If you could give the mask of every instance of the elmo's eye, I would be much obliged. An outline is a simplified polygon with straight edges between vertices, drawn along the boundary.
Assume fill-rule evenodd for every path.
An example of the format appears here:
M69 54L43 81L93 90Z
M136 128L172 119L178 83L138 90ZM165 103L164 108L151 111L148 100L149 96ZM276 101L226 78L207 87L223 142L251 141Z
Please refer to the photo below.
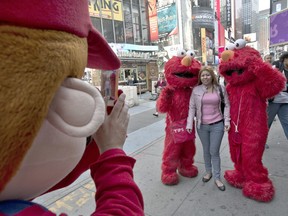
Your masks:
M191 57L195 57L195 52L192 50L188 50L186 53L186 55Z
M246 46L246 41L243 39L239 39L234 42L235 46L236 49L240 49Z
M180 57L184 57L186 55L186 51L183 49L179 49L177 52L177 56Z
M225 48L225 50L234 50L235 48L235 44L231 43L228 43Z

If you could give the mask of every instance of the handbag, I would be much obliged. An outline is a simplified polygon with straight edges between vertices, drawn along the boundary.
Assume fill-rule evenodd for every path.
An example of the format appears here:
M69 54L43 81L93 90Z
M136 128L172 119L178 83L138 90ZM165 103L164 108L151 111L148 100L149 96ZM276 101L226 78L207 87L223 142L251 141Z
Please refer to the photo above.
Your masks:
M221 102L221 113L224 114L225 103L224 96L222 89L223 88L219 85L220 96Z
M176 121L173 121L170 126L170 129L173 140L173 142L178 144L179 143L183 143L189 141L191 141L195 139L195 131L193 126L193 131L190 133L188 133L186 129L187 119L185 119L187 118Z

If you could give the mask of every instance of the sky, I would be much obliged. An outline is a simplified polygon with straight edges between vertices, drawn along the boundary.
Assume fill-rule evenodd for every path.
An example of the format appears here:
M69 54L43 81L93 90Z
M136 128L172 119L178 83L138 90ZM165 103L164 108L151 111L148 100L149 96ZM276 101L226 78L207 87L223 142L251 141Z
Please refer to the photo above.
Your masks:
M262 1L259 0L259 11L264 10L270 8L270 0L260 0Z

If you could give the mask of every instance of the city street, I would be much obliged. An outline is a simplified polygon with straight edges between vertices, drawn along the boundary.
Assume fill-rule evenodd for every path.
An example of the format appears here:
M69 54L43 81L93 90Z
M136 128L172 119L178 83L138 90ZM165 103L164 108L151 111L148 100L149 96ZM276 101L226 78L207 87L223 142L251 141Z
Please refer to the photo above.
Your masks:
M274 184L276 190L276 194L272 202L268 203L261 203L247 198L243 196L241 190L232 187L224 180L227 190L223 192L217 189L212 179L207 183L203 183L201 179L204 172L204 164L201 144L198 138L196 139L197 150L195 158L195 164L199 170L199 175L195 178L191 178L180 177L180 181L178 185L174 186L166 186L162 184L160 179L161 173L161 158L164 140L165 115L160 114L158 118L152 115L155 110L155 101L149 100L150 94L148 91L141 97L139 106L132 107L129 111L131 115L128 131L128 136L125 145L125 150L127 154L137 159L134 169L134 177L143 194L145 205L145 215L150 216L188 216L192 215L199 216L272 216L284 216L288 214L288 168L288 144L279 120L274 121L268 137L268 143L270 148L265 150L263 161L264 165L268 168L270 177ZM86 216L91 214L95 208L95 203L94 199L95 191L95 187L93 182L90 177L89 172L86 172L70 187L56 191L33 200L42 204L58 214L62 212L75 216L81 215ZM227 134L225 134L221 145L222 173L227 169L233 168L230 158Z

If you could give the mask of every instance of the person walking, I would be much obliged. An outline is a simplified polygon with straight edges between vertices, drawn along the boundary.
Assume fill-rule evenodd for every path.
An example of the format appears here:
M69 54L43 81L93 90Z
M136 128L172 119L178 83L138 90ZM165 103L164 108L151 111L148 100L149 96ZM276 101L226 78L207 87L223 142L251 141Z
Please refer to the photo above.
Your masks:
M278 116L286 137L288 140L288 80L288 52L284 52L280 57L279 59L279 63L278 67L276 66L279 70L286 78L286 86L283 90L283 91L278 94L273 98L272 97L269 101L268 108L268 122L269 130L271 126L276 115Z
M215 183L219 190L225 191L225 186L221 180L220 175L221 167L220 153L219 153L224 131L228 131L230 128L230 105L227 93L225 87L218 84L216 76L212 68L203 66L199 73L198 84L193 90L190 98L189 107L189 112L187 120L186 130L190 133L192 132L192 128L194 117L195 115L196 117L197 132L203 146L203 150L206 173L201 180L204 182L208 182L213 176ZM225 106L223 112L221 109L221 103ZM213 168L213 174L211 173Z
M263 59L265 60L263 61L272 65L272 55L270 54L266 54Z
M160 73L159 78L157 82L154 87L155 87L157 96L158 99L160 93L161 93L162 90L167 84L164 74L165 73ZM156 108L156 112L152 114L155 116L158 117L159 113L158 115L157 105Z

